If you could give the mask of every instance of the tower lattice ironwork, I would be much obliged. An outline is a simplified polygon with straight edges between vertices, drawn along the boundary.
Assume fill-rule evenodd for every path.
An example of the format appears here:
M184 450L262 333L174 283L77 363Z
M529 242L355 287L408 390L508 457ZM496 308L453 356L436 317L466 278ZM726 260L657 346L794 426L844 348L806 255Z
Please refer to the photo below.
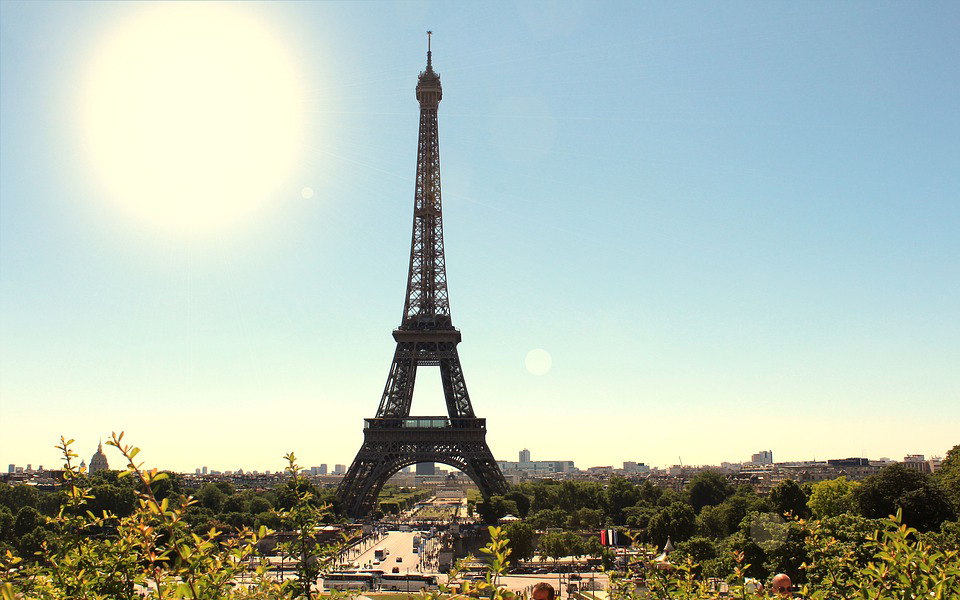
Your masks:
M376 417L365 421L363 444L337 491L344 511L355 517L364 516L372 510L379 492L388 478L405 466L422 462L440 462L461 470L475 482L485 497L505 491L506 482L487 444L485 419L476 417L468 394L457 349L462 334L452 324L447 286L443 239L437 108L442 97L440 77L433 69L429 33L426 70L420 73L415 93L420 105L419 135L412 238L404 312L401 324L393 333L397 346ZM438 366L447 410L447 416L418 417L409 415L418 366Z

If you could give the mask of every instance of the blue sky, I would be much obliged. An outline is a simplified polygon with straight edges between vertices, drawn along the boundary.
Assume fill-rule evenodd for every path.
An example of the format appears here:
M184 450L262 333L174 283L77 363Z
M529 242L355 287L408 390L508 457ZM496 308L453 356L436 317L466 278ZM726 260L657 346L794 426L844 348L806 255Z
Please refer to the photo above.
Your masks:
M633 460L655 465L736 462L769 447L777 460L943 453L960 440L960 71L960 8L951 3L436 3L245 3L208 5L220 24L253 23L293 77L298 109L282 117L295 134L279 170L256 192L257 208L243 214L230 197L209 209L217 223L176 229L128 208L133 197L180 180L175 170L118 193L113 179L142 165L141 157L104 154L102 132L83 129L85 111L108 96L91 94L103 58L125 54L105 44L131 28L193 5L126 3L3 3L0 15L0 409L4 425L0 463L58 465L53 445L61 434L76 438L85 458L110 431L125 431L149 463L163 468L280 469L284 453L294 449L305 464L350 463L362 440L362 419L375 413L394 349L390 331L400 323L409 250L418 111L413 88L425 62L425 30L433 30L434 66L441 76L440 134L447 266L454 324L464 333L460 353L475 411L488 420L488 441L497 458L513 460L524 446L538 459L569 459L584 467ZM413 411L437 415L441 409L439 376L421 368ZM145 85L178 44L159 36L157 60L116 85ZM545 375L528 371L524 358L539 348L553 360ZM186 135L175 152L189 152L195 141ZM173 89L200 104L204 93ZM235 168L241 189L251 169Z

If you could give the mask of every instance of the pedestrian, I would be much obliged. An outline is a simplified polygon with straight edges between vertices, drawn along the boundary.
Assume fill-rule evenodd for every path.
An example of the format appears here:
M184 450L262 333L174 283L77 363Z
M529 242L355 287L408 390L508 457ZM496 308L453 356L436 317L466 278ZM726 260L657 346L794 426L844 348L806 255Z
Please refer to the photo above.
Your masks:
M788 575L781 573L774 576L771 582L771 588L776 597L791 598L793 597L792 590L792 583Z
M555 596L555 591L552 585L546 582L539 582L532 587L532 600L554 600Z

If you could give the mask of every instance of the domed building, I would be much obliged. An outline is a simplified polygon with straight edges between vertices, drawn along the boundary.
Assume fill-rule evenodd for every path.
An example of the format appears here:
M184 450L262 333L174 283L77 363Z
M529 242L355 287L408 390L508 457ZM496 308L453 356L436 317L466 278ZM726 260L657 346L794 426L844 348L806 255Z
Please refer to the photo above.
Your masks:
M110 470L106 456L103 452L102 447L102 442L98 445L98 449L91 459L89 467L89 473L92 474L102 471Z

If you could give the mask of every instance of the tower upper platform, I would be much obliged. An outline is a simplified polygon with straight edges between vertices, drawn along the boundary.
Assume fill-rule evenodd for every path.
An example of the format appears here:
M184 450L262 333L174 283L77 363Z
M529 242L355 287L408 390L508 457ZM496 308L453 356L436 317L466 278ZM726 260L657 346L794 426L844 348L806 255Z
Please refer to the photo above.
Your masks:
M422 107L429 106L436 107L442 98L442 91L439 74L434 71L432 65L432 52L430 48L430 37L433 32L428 32L428 41L427 64L426 69L420 73L416 90L416 96Z

